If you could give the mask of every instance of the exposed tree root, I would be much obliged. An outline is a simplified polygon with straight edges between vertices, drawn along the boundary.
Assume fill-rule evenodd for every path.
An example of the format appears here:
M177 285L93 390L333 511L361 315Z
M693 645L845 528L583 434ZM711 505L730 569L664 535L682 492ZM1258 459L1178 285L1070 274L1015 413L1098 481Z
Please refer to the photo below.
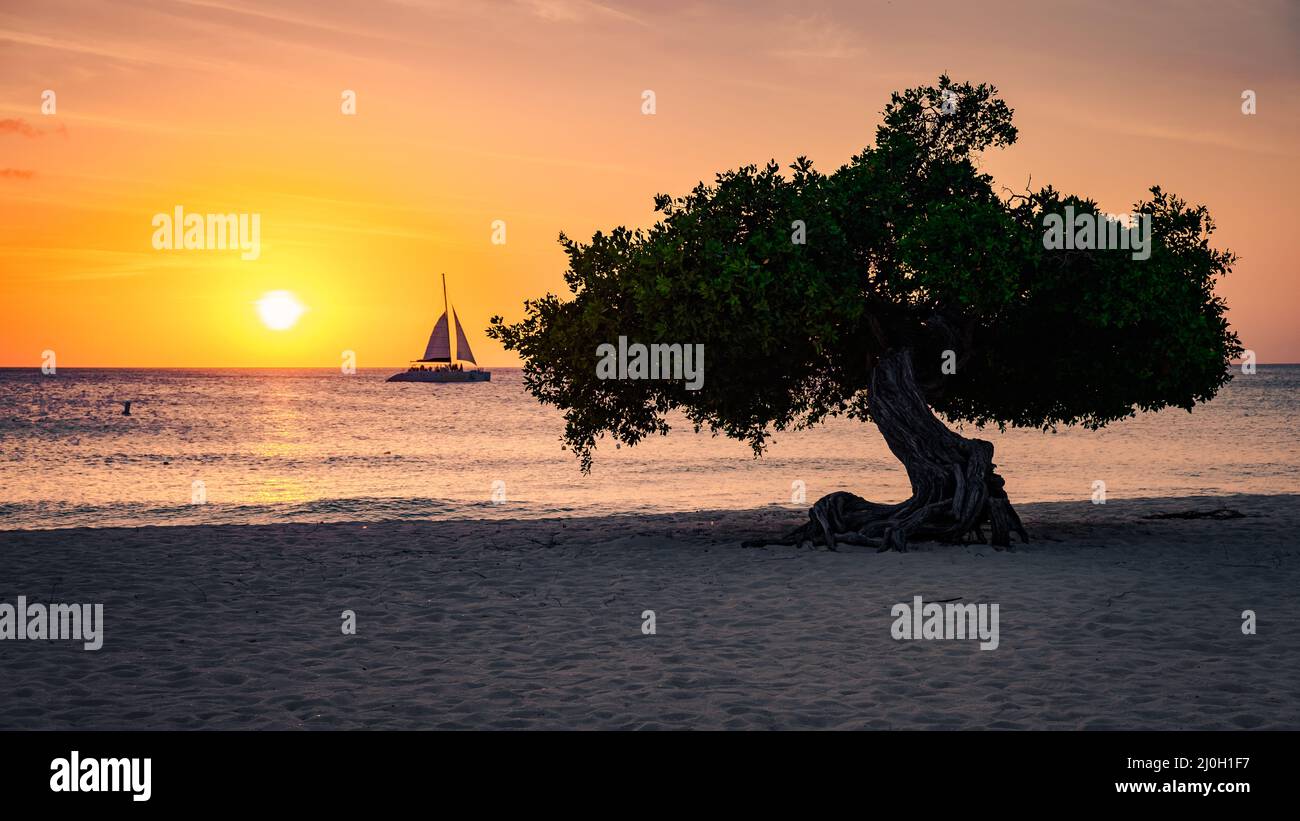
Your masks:
M1190 511L1167 513L1158 513L1144 516L1141 518L1151 520L1184 519L1200 519L1223 520L1245 518L1246 514L1224 507L1206 511Z
M1013 531L1026 543L1029 538L1003 488L1005 482L994 470L992 443L982 440L965 438L948 429L931 411L916 382L910 350L900 349L887 353L874 369L867 407L890 449L906 468L913 494L907 501L891 505L871 502L849 492L836 492L823 497L809 509L809 522L781 539L748 541L745 545L821 543L832 549L842 543L905 551L910 541L986 542L983 525L990 525L990 541L994 546L1007 547Z

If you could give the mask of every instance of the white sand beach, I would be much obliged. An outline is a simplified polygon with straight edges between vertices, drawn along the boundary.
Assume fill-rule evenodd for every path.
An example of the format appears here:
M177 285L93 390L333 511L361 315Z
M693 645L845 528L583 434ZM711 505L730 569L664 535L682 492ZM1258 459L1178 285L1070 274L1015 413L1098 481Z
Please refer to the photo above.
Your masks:
M906 554L845 549L741 548L741 539L786 530L804 518L794 509L589 519L248 526L200 526L0 532L0 600L104 603L104 647L86 652L78 642L0 641L0 729L505 728L894 729L1300 729L1300 607L1297 603L1299 496L1230 497L1017 505L1035 541L1006 552L983 546L920 545ZM973 641L898 641L891 637L891 606L914 597L1000 605L1000 646L985 652ZM1145 514L1224 506L1248 515L1234 520L1147 520ZM1242 610L1258 614L1258 634L1242 634ZM341 633L343 610L356 612L357 634ZM655 635L641 632L645 610L655 611Z

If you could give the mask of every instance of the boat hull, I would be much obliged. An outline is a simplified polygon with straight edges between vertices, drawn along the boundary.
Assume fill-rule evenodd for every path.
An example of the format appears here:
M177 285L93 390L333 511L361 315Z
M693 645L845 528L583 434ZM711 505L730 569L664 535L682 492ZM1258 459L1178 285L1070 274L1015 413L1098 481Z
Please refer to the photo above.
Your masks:
M448 383L483 382L490 381L491 375L489 371L478 370L464 371L413 371L409 370L392 375L385 381L390 382Z

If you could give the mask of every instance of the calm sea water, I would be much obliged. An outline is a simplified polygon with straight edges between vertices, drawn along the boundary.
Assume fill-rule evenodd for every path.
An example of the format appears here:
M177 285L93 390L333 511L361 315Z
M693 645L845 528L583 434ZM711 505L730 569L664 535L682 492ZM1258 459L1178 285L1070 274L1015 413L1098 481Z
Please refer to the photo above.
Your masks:
M765 457L756 461L744 444L693 432L683 420L670 435L630 448L600 447L592 474L583 477L573 456L560 448L561 416L525 394L518 369L495 369L491 384L386 384L390 369L346 375L326 370L67 370L47 377L34 370L0 370L0 529L179 524L537 516L656 512L790 505L793 484L802 481L809 502L832 490L850 490L872 499L892 502L908 496L907 479L873 427L841 418L814 430L782 434ZM1300 439L1295 432L1300 400L1300 366L1261 366L1255 375L1238 375L1216 399L1190 414L1178 409L1140 416L1099 432L1071 429L1055 433L986 430L1013 502L1090 499L1094 479L1106 481L1108 498L1204 494L1300 492ZM504 483L505 504L491 503L496 482ZM132 416L121 416L122 400L132 400ZM200 481L205 504L191 504Z

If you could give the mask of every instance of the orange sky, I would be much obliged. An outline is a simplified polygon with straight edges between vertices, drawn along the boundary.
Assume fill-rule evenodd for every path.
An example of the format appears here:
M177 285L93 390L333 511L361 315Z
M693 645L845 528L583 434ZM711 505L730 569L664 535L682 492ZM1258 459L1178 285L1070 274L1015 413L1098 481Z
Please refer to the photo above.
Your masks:
M875 2L449 2L409 0L71 2L40 0L0 8L0 365L40 367L42 350L55 350L59 366L338 366L343 350L355 350L359 367L396 366L419 354L442 304L438 272L448 273L452 297L482 365L518 364L481 333L492 313L518 318L524 298L564 289L558 231L582 238L601 227L648 224L656 192L677 193L727 167L806 154L828 171L869 143L889 91L932 81L944 70L956 79L994 83L1016 110L1020 144L987 157L986 168L1007 187L1052 184L1121 213L1153 183L1210 207L1220 227L1216 240L1242 255L1236 271L1219 289L1231 306L1230 320L1261 362L1300 362L1300 303L1294 255L1300 108L1300 5L1260 0L1231 11L1224 2L1063 3ZM245 261L237 251L157 251L151 246L153 214L187 211L260 213L261 257ZM264 328L251 304L265 292L290 289L310 308L292 331ZM1241 114L1242 90L1258 92L1258 114ZM339 111L345 88L357 93L356 116ZM644 89L656 92L657 114L640 114ZM56 114L40 112L44 89L56 91ZM496 219L506 221L506 245L490 243Z

